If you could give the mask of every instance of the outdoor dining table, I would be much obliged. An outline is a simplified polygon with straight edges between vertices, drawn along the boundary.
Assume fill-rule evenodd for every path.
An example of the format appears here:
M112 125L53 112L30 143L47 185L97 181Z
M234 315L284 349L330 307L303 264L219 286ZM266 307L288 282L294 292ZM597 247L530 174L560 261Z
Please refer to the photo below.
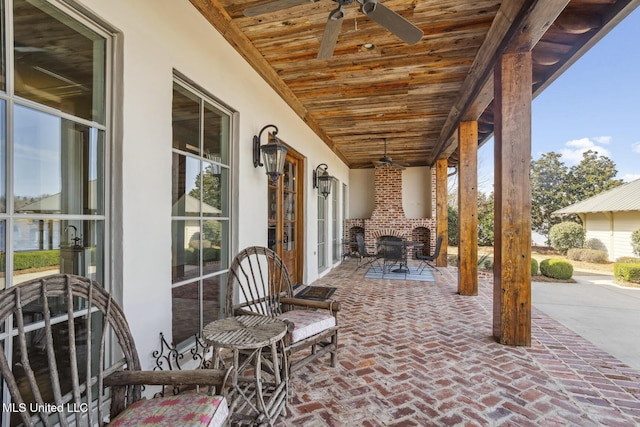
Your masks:
M408 247L420 247L424 246L424 243L415 241L403 240L385 240L377 242L378 248L382 250L382 257L386 260L400 261L397 268L390 271L397 273L409 273L408 262ZM400 256L387 257L384 253L388 250L385 248L390 246L400 250ZM395 252L395 255L399 252Z

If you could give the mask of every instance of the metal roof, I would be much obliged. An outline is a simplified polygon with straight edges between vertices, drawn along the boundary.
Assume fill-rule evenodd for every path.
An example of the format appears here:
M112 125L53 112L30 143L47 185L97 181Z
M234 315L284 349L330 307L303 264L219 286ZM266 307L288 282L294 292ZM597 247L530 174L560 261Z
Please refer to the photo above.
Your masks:
M627 183L588 199L558 210L553 214L569 214L622 211L640 211L640 179Z

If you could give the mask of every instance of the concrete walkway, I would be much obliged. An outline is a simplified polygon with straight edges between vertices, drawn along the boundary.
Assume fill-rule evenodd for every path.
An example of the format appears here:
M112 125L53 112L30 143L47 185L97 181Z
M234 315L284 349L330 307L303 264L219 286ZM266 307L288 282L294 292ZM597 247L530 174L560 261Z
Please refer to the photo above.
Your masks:
M562 283L532 282L532 302L534 306L597 346L635 369L640 370L640 288L629 288L615 285L613 276L580 272L578 276L573 277L577 283Z

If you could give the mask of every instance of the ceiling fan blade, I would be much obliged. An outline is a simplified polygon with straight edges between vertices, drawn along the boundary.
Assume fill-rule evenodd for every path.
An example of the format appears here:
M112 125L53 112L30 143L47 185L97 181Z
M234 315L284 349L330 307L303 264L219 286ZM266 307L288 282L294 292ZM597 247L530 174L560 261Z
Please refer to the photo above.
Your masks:
M332 57L341 28L344 15L341 6L330 13L323 35L318 53L317 59L322 60L326 60Z
M410 45L417 43L423 36L423 31L397 13L375 0L367 0L362 3L360 8L361 12L372 19L392 33Z
M269 3L264 4L248 8L244 10L244 15L248 17L252 17L272 12L281 10L300 5L310 2L314 3L320 0L276 0Z

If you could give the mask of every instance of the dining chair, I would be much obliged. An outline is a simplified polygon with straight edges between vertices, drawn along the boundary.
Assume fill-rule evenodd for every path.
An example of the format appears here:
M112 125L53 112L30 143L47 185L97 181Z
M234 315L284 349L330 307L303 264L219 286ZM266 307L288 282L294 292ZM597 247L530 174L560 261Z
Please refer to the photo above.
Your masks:
M428 266L434 269L442 274L439 270L434 263L438 257L442 246L443 240L442 236L439 236L436 244L435 251L430 255L423 255L418 252L415 254L415 258L421 261L418 267L418 274L421 274L424 269Z

